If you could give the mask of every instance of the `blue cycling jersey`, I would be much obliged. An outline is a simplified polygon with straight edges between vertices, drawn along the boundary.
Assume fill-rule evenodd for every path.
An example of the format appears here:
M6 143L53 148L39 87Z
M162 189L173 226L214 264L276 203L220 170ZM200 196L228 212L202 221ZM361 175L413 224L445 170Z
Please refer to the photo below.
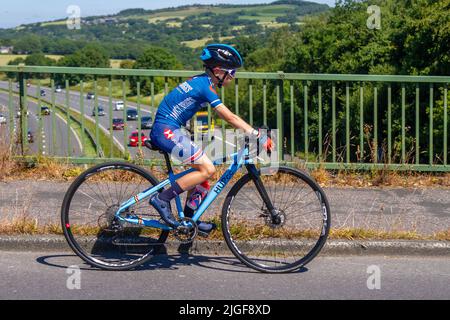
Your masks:
M205 73L188 80L178 86L167 95L160 104L155 117L155 121L160 123L178 127L185 125L187 121L191 119L200 108L205 107L208 103L214 108L222 103L215 90L215 87L210 77Z

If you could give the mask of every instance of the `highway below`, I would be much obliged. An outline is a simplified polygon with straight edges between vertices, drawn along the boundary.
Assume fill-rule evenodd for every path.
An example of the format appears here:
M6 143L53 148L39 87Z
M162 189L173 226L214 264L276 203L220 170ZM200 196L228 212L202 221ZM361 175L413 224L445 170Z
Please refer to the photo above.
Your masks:
M114 110L114 104L119 99L112 99L113 108L110 115L109 104L109 98L98 95L98 105L102 107L105 111L105 116L98 116L98 121L99 129L109 137L110 131L110 118L121 118L125 120L126 126L124 130L112 130L113 139L112 141L121 151L128 150L132 158L135 158L138 153L139 148L129 146L129 135L134 131L138 131L138 121L131 120L127 121L125 116L126 110ZM69 93L69 107L73 110L81 113L83 101L85 118L95 123L96 118L93 114L95 100L87 98L85 91L81 100L80 97L80 92L71 90ZM235 140L234 133L227 131L225 137L226 142L225 147L226 149L225 154L230 154L236 151L234 147ZM219 144L214 147L216 151L212 153L211 159L221 158L223 153L222 138L216 134L214 137ZM154 117L157 108L142 104L140 105L141 117L148 116ZM61 92L54 92L55 98L55 103L62 106L66 106L66 93L63 88ZM41 97L43 105L49 105L52 98L52 93L51 88L41 86L41 89L45 91L45 96ZM144 159L148 159L163 158L160 154L142 147ZM39 95L38 88L34 84L27 88L27 96L37 98ZM0 91L2 99L0 103L8 107L8 94ZM126 102L126 109L133 109L137 110L138 104L131 102ZM4 81L0 81L0 89L8 89L8 82ZM63 134L55 139L67 141L67 133L62 133ZM204 151L207 145L207 140L203 141L197 141L198 144L202 144ZM142 134L148 137L150 130L148 129L142 129ZM32 118L29 125L32 131L35 129L35 124ZM51 127L47 127L51 124L46 121L46 128L51 134ZM13 91L17 94L18 88L13 83ZM58 126L63 131L64 124L58 122ZM56 154L51 151L48 155L66 155L64 154ZM14 104L18 110L18 99L16 99ZM31 102L30 109L37 108ZM75 156L80 154L73 150ZM95 137L95 131L90 133ZM50 137L47 133L45 137ZM104 156L109 157L109 153ZM36 151L32 147L32 151Z
M54 114L55 133L53 137L53 115L41 115L42 119L42 126L40 129L39 117L40 109L37 103L28 98L28 129L31 133L33 137L33 141L29 143L29 154L36 155L40 153L42 155L69 156L68 148L68 134L66 118L58 114ZM81 156L83 148L79 134L72 127L70 131L71 150L70 155L75 156ZM4 125L9 134L10 116L8 110L8 103L9 97L6 92L0 91L0 104L5 108L2 112L8 121ZM19 99L15 94L13 97L13 132L17 132L20 127L20 118L16 116L19 109ZM38 147L41 143L41 148Z
M127 147L132 157L135 157L138 151L138 147L128 147L129 137L130 133L138 129L138 121L131 121L126 121L126 130L113 130L113 143L123 152ZM99 130L102 130L105 134L109 135L110 129L109 98L98 96L98 105L102 107L105 111L105 116L98 116ZM95 99L87 99L86 91L82 99L84 106L84 114L87 119L95 123L96 118L93 114L95 102ZM80 93L72 90L69 93L69 106L72 110L80 112L82 108L80 98ZM61 92L55 92L55 103L62 106L66 107L66 92L63 88ZM52 94L51 88L41 86L41 89L45 91L45 96L41 97L43 105L50 105ZM32 85L27 88L27 96L37 98L40 94L36 85ZM154 110L149 106L141 105L141 116L154 116ZM113 109L111 115L112 118L120 118L124 119L124 113L123 109L118 111ZM126 102L127 109L133 109L137 110L137 104L132 102ZM144 156L147 158L153 155L150 150L143 147ZM0 88L4 89L8 89L8 82L0 81ZM7 106L8 93L1 93L5 98L1 103ZM148 136L150 130L146 129L142 129L142 134ZM13 91L18 94L18 89L14 83ZM112 99L113 105L119 99ZM91 132L95 139L95 131Z

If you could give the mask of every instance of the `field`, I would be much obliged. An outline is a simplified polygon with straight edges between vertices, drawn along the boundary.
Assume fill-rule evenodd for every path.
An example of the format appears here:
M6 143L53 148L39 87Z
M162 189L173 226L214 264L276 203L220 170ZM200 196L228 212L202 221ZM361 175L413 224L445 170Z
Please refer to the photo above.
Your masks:
M4 66L8 64L11 61L15 59L20 57L22 58L26 58L26 55L15 55L5 54L1 54L0 57L0 66Z
M24 55L6 54L0 54L0 66L4 66L6 65L11 61L15 59L20 57L22 58L26 58L27 56L28 55ZM47 55L45 56L55 60L58 60L63 57L59 55Z
M207 41L209 41L213 39L213 38L209 37L211 38L206 38L188 41L183 41L182 43L191 48L196 48L203 47ZM225 37L220 37L220 41L222 42L233 38L233 36L229 36Z
M67 22L67 20L60 20L60 21L44 22L40 24L43 28L45 26L60 25L65 25Z
M189 16L193 15L197 15L208 12L218 14L231 14L236 13L238 19L248 19L257 20L258 22L265 23L272 22L273 26L277 17L286 15L291 10L297 6L291 5L268 5L266 6L255 6L239 7L221 8L212 6L210 7L192 7L187 9L183 9L171 11L166 11L150 15L132 16L135 18L145 19L150 23L154 23L158 21L163 21L173 19L184 19Z
M117 59L110 59L111 68L120 68L120 63L125 60Z
M28 56L26 55L25 55L5 54L0 54L0 66L5 66L11 61L15 59L21 57L21 58L25 58ZM111 64L111 68L120 68L120 63L124 60L118 59L112 59L110 60ZM57 60L61 59L64 56L58 55L46 55L46 57L48 57L52 59Z

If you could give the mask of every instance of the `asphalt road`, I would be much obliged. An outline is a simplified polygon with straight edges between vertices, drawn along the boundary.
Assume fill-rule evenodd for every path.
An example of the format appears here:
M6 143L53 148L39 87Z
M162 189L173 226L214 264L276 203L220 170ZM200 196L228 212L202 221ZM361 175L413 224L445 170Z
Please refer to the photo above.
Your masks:
M52 115L46 116L42 115L42 128L40 131L39 122L39 115L40 109L37 103L30 100L28 100L28 106L29 116L27 117L28 121L28 129L33 135L34 141L28 145L32 154L39 154L39 143L41 140L42 146L42 154L46 155L50 154L58 156L69 156L67 145L68 139L67 123L65 119L59 115L55 115L55 135L53 138L52 127ZM70 130L71 152L72 156L81 156L82 152L82 148L81 139L75 131L72 129ZM13 96L13 102L14 112L13 116L14 130L16 130L20 126L19 119L15 116L17 111L19 110L19 99L17 96ZM9 98L7 93L0 91L0 104L7 107ZM5 127L9 128L9 110L7 109L2 112L6 117L7 121Z
M138 129L138 121L127 121L127 127L126 131L116 130L113 131L113 141L119 148L123 150L127 148L128 138L131 132ZM108 134L109 134L110 121L109 106L109 98L100 96L98 98L98 105L103 107L105 111L105 116L98 116L99 129ZM86 98L86 91L83 96L84 112L85 116L95 122L95 116L91 115L94 109L95 100ZM74 91L69 91L69 106L74 110L81 112L80 92ZM55 100L56 104L66 106L66 91L63 89L60 93L55 92ZM155 108L141 104L141 116L153 116ZM39 93L36 86L32 85L27 88L27 94L32 97L38 97ZM46 95L41 99L51 101L51 97L52 93L51 88L41 86L41 89L45 91ZM124 118L124 111L118 111L112 110L112 118ZM132 102L127 102L127 108L132 109L137 109L137 104ZM137 154L138 148L131 147L128 149L133 157ZM8 82L0 81L0 88L8 89ZM145 148L141 148L147 158L151 155L150 151ZM148 136L150 130L142 129L143 134ZM18 89L14 83L13 91L18 93ZM113 103L119 99L112 99Z
M280 300L293 299L450 299L450 258L441 258L364 256L318 257L300 272L288 274L264 274L252 271L238 262L233 256L190 256L186 255L158 256L152 261L138 270L123 272L109 272L93 269L85 264L76 256L69 252L0 252L0 299L158 299L186 299L190 300L199 299L213 300L218 299L234 300L245 299ZM79 270L73 268L68 271L69 266L77 266Z
M138 121L126 121L126 130L113 130L113 143L122 150L127 149L133 158L138 154L138 147L129 147L129 136L132 131L138 130ZM98 117L99 129L109 135L110 122L109 105L109 97L98 96L98 104L104 108L106 115ZM84 106L84 113L87 118L95 122L96 118L92 114L94 107L95 100L87 99L85 91L82 99ZM74 110L81 112L80 92L76 91L69 91L69 106ZM226 148L225 155L235 152L235 134L231 131L225 134ZM223 154L222 138L218 134L214 138L220 143L213 147L216 151L212 155L212 159L221 158ZM147 105L141 104L141 116L154 116L156 108ZM63 89L60 93L55 93L55 103L66 106L66 91ZM142 150L146 159L153 158L163 158L160 154L143 147ZM39 97L37 86L31 85L27 89L27 95L34 97ZM41 99L51 101L52 92L50 88L41 86L41 89L45 91L46 95ZM124 111L118 111L112 110L111 118L124 118ZM132 102L126 102L127 109L137 109L137 104ZM8 82L0 81L0 88L7 89L9 86ZM142 129L142 133L147 137L151 131L147 129ZM202 144L204 151L208 141L197 141L197 143ZM18 93L18 89L14 83L13 91ZM113 105L119 99L112 99ZM5 104L7 106L7 99Z

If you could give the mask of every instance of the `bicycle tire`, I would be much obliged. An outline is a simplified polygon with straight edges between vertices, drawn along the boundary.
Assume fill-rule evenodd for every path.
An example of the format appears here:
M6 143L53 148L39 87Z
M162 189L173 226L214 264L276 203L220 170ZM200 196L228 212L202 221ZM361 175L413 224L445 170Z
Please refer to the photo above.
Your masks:
M156 241L152 242L151 249L144 255L140 258L124 264L116 264L104 263L91 255L83 249L81 244L76 240L72 231L74 227L71 223L70 213L71 211L71 204L77 191L88 179L98 173L106 172L108 170L113 170L118 169L131 172L138 175L147 183L151 185L157 185L159 182L151 173L138 166L124 162L110 162L95 166L87 170L77 177L71 185L65 195L61 209L61 222L64 235L71 249L81 258L90 265L106 270L127 270L132 269L144 263L153 257L153 253L157 253L168 237L169 231L159 230L159 234L155 237ZM135 235L139 231L133 231ZM133 247L130 243L129 248ZM121 246L127 247L127 244ZM135 242L134 246L137 246Z
M329 203L325 194L321 187L309 176L301 171L293 168L281 166L277 169L277 173L289 175L300 180L311 189L319 201L322 211L320 231L319 237L311 247L306 254L292 262L273 266L269 266L260 262L264 258L254 257L249 257L249 254L245 252L244 248L246 245L255 247L262 246L259 235L251 236L244 240L239 240L239 237L244 237L239 233L243 233L242 229L245 224L244 222L236 222L233 226L229 220L233 210L233 202L236 201L239 192L243 193L243 188L250 183L252 188L256 189L250 174L246 174L237 181L228 193L223 204L221 221L222 225L222 232L228 247L237 258L243 263L249 267L262 272L282 273L295 271L301 268L311 261L320 251L324 245L328 236L331 224ZM291 246L293 240L289 239L290 242L283 243L280 239L280 243L291 250L294 255L295 251ZM268 229L267 216L265 222L265 227L257 226L260 230ZM245 198L248 202L253 201L249 195L245 194ZM258 209L256 204L252 204L250 210ZM277 193L275 185L275 193L272 189L272 196ZM252 237L257 238L258 241L252 240ZM260 251L264 254L265 247ZM286 213L286 223L289 218ZM317 223L319 229L320 222ZM279 234L284 234L280 230ZM243 219L244 215L239 216ZM239 230L232 229L237 227ZM272 203L275 200L271 198ZM241 206L245 206L244 202ZM257 218L253 220L259 221ZM276 256L277 251L274 250Z

